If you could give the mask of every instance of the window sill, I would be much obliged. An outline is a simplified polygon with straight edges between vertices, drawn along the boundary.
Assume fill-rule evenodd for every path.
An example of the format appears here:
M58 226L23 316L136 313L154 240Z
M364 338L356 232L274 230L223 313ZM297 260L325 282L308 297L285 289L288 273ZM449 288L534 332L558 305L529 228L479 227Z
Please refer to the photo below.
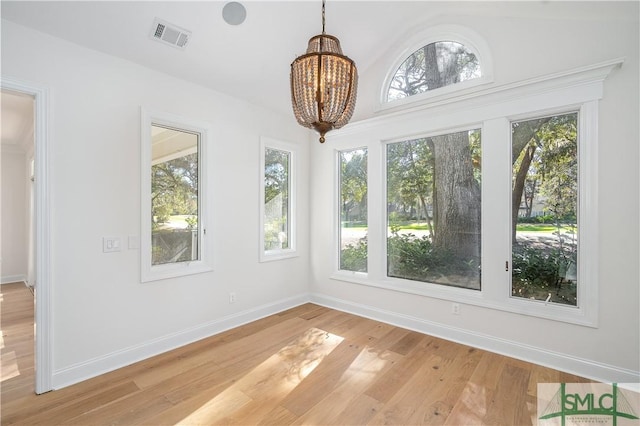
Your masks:
M584 309L573 306L525 299L520 300L512 297L506 297L504 301L488 300L482 291L453 287L444 286L436 284L391 278L376 280L369 279L366 274L336 272L329 277L330 279L403 293L454 302L523 315L589 327L597 328L597 322L589 318Z
M260 261L261 263L281 260L299 257L298 252L293 250L280 250L274 251L261 252L260 257Z
M214 271L213 268L207 264L201 261L194 261L192 262L172 263L172 264L153 266L150 270L144 271L140 282L149 282L192 275Z

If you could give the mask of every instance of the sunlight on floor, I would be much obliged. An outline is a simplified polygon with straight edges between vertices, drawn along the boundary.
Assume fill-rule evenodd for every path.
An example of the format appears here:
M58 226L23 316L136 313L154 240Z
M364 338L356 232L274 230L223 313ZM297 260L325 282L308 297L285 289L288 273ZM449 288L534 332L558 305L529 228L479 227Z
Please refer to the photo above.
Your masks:
M1 369L1 376L0 382L3 382L12 378L20 375L20 370L19 370L15 352L12 351L2 354Z
M464 405L472 412L481 418L485 416L487 412L487 397L485 387L469 382L463 391L461 399Z
M335 423L340 416L345 414L354 403L356 398L364 392L375 380L380 372L392 364L393 356L390 352L382 352L371 349L365 346L339 379L338 384L327 397L323 399L321 404L317 404L301 417L301 421L306 424L328 424ZM331 407L330 411L326 407Z
M265 398L269 400L283 398L320 364L325 357L329 354L342 342L343 338L316 328L311 328L301 337L281 349L231 386L201 407L182 420L178 424L211 424L234 415L238 410L257 411Z
M486 424L483 421L487 413L488 396L485 387L471 382L469 382L464 389L460 400L460 404L455 407L447 421L453 421L453 424L476 425Z

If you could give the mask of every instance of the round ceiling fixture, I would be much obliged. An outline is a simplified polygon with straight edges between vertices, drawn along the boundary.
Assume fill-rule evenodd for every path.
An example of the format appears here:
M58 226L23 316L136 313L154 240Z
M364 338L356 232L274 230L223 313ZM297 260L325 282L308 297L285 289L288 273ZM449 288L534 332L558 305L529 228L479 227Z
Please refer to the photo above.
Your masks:
M230 25L239 25L243 23L246 18L246 9L241 3L237 2L228 2L223 8L222 15L224 20Z

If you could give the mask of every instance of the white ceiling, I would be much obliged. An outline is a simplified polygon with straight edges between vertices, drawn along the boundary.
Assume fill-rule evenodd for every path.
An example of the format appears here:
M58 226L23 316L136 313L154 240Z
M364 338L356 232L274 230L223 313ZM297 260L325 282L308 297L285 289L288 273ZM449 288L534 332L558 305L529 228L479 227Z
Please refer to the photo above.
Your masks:
M243 1L247 12L246 20L241 25L233 26L223 22L222 11L225 1L10 1L2 0L2 18L113 55L290 115L289 72L291 62L305 51L308 39L321 32L321 0L275 1ZM555 2L551 1L511 2L358 1L328 0L326 7L326 32L340 39L344 53L355 61L362 79L371 65L383 55L393 51L392 47L417 28L422 28L438 16L502 16L574 19L599 19L604 15L617 12L605 3L588 2L589 7L576 7L577 2ZM155 17L192 31L192 36L185 51L153 41L149 35Z

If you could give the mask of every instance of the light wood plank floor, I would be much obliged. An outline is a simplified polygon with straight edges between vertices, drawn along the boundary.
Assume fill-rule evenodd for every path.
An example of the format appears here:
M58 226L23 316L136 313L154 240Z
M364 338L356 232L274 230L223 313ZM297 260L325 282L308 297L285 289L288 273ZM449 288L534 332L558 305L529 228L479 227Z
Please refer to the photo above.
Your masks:
M306 304L67 388L36 396L33 392L33 306L31 292L22 284L1 285L2 297L2 425L51 425L146 424L150 425L199 424L283 425L288 424L335 424L460 425L483 424L519 425L536 424L536 383L541 382L586 382L583 378L316 305Z

